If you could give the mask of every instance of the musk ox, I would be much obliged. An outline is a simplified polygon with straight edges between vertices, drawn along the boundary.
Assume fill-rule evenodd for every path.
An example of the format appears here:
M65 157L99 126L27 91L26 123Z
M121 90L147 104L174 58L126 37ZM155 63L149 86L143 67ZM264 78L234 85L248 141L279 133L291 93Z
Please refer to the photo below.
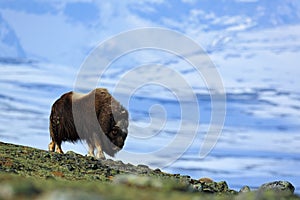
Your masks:
M49 127L50 135L52 140L49 145L49 151L55 151L59 153L63 153L61 146L62 141L75 142L79 140L85 140L89 147L88 156L95 156L94 151L95 147L97 150L96 158L106 159L102 151L113 157L117 152L123 148L128 131L128 112L121 104L112 97L106 89L102 88L97 88L87 94L82 94L71 91L62 95L52 106L50 117L50 123Z

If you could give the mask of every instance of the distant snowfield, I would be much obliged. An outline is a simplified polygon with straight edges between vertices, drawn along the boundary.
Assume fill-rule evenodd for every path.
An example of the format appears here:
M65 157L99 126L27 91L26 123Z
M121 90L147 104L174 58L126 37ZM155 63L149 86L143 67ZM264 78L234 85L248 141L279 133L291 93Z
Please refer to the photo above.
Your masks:
M242 51L241 56L226 58L226 50L210 55L221 75L227 95L227 109L225 125L222 133L213 151L205 159L200 159L199 153L209 122L211 110L209 92L201 80L200 85L193 88L199 102L200 118L199 131L197 135L191 138L189 132L178 136L187 146L181 149L174 145L168 146L174 139L181 122L180 115L180 105L175 96L163 90L159 87L147 87L135 94L129 107L131 118L131 125L125 147L115 158L136 164L144 163L154 168L158 166L165 166L164 170L171 172L189 174L196 178L204 176L208 176L218 180L227 180L231 187L238 188L247 183L253 187L267 181L281 179L290 180L298 189L300 185L298 169L300 165L299 152L300 147L299 124L300 96L296 88L299 83L297 68L293 67L299 51L294 51L282 53L274 53L267 50L259 51L255 49L253 57L244 57ZM51 104L63 93L73 89L78 71L73 68L44 63L26 64L16 64L2 63L0 67L1 71L0 82L1 89L0 96L0 137L1 141L32 146L46 150L50 140L48 130L48 120ZM114 84L131 65L123 68L118 63L126 63L125 58L115 63L116 68L112 67L112 73L105 76L101 86L107 87L112 91ZM71 150L85 155L87 151L85 143L70 144L66 142L63 146L64 151ZM189 71L181 70L182 75L191 83L199 83L199 79L193 79L194 75ZM187 130L195 125L185 120L183 124ZM180 70L181 61L176 61L174 67ZM157 56L148 60L166 63L163 59L157 61ZM153 111L152 105L158 105ZM126 79L123 84L126 89ZM121 86L118 91L122 93Z
M216 65L220 67L220 73L221 73L227 88L237 88L235 87L245 88L264 87L262 88L274 87L279 90L290 90L296 92L297 84L297 76L300 72L299 68L296 65L300 50L300 26L283 26L279 28L263 30L237 34L234 38L230 38L229 42L225 43L220 51L218 51L211 56Z

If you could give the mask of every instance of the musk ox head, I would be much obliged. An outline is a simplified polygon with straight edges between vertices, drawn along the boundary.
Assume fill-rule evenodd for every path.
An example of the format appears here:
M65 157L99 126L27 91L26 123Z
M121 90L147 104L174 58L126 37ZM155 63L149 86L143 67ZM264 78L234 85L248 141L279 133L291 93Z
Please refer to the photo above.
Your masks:
M114 125L112 129L107 136L111 142L116 146L112 148L112 149L117 151L123 148L128 132L128 113L125 109L120 112L121 113L114 114L114 120L116 124Z
M109 142L105 142L103 149L108 155L113 156L117 152L123 148L128 132L128 116L129 118L128 112L122 105L111 96L109 94L109 96L105 94L106 92L100 89L96 89L96 102L99 97L97 97L97 93L101 92L102 98L100 99L105 99L106 99L104 104L102 104L101 109L102 107L101 112L99 115L99 122L102 130L105 134L109 140ZM110 124L110 127L107 127L107 124ZM103 94L105 97L103 98Z

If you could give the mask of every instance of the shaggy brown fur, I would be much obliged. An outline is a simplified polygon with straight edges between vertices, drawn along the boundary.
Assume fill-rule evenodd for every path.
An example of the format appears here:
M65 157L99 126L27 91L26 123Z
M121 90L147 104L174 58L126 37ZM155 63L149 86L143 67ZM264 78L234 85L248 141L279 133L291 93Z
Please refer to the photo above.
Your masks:
M81 94L73 92L69 92L64 94L53 104L50 117L50 124L49 128L52 141L49 145L49 151L54 151L56 146L56 152L63 153L61 146L62 141L75 142L79 140L85 140L89 147L89 151L88 155L94 156L94 149L97 148L97 158L105 158L103 151L109 155L114 156L116 152L122 149L128 132L128 113L126 109L108 93L107 89L101 88L97 88L87 94Z

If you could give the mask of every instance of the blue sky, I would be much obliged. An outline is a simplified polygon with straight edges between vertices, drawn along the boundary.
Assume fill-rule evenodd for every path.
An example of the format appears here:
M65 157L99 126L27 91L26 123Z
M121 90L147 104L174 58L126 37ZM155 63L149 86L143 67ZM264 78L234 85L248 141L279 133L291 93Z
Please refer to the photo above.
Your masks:
M121 32L136 28L155 26L170 28L179 31L196 40L205 48L209 51L214 49L213 44L221 44L220 38L226 40L228 34L232 37L242 32L256 31L260 30L299 24L300 20L300 4L298 1L288 0L283 1L279 0L268 1L244 0L181 0L171 1L157 0L135 1L96 1L86 0L60 1L56 0L52 1L37 1L33 0L29 1L22 0L16 1L5 0L0 2L0 20L9 26L11 38L18 44L19 54L7 56L19 56L21 51L27 58L35 59L39 59L55 63L70 65L78 67L88 53L100 42L112 36Z

